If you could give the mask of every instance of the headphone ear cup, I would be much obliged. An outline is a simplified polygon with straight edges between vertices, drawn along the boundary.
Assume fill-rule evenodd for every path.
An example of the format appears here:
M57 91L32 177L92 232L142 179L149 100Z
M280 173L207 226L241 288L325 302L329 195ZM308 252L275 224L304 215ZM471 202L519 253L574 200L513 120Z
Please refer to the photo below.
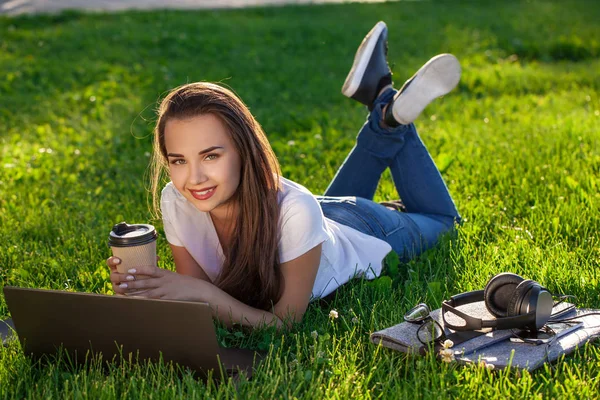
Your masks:
M484 301L487 309L496 317L503 317L507 316L509 304L516 288L525 279L520 276L512 273L502 273L493 277L487 284L484 290Z
M530 280L523 280L516 288L514 293L509 302L507 313L506 317L518 316L527 313L527 310L522 309L523 304L534 286L538 285L537 282ZM531 301L527 301L527 303L531 303Z
M524 326L518 328L527 329L533 331L539 329L536 325L538 317L537 308L538 298L542 289L541 285L535 281L530 280L526 280L518 285L514 294L510 301L507 316L511 317L533 313L531 317Z

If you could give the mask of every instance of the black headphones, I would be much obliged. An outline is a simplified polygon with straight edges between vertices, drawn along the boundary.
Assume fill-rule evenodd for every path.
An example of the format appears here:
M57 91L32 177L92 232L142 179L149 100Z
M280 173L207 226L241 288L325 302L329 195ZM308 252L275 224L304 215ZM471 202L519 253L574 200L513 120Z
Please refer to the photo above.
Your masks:
M442 302L442 315L445 326L456 331L480 330L485 328L500 329L523 329L531 331L536 331L546 324L552 314L553 302L552 294L538 283L532 280L525 279L518 275L510 273L502 273L493 277L487 284L484 290L462 293ZM481 301L485 302L486 308L497 318L493 320L484 320L470 316L456 309L455 307ZM465 321L465 325L456 325L449 323L446 319L446 313L451 313Z

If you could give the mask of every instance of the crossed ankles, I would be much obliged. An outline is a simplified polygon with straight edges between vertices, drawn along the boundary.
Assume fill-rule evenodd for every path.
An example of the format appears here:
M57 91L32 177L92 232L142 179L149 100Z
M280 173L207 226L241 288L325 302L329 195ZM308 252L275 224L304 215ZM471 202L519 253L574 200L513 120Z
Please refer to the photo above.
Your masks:
M458 59L451 54L441 54L432 58L419 69L402 87L388 103L384 105L380 125L384 128L391 128L412 123L431 101L448 93L457 86L460 79L461 69ZM342 88L342 94L365 105L372 111L377 98L393 86L392 74L387 61L387 27L384 22L379 21L364 38L356 53L354 62Z

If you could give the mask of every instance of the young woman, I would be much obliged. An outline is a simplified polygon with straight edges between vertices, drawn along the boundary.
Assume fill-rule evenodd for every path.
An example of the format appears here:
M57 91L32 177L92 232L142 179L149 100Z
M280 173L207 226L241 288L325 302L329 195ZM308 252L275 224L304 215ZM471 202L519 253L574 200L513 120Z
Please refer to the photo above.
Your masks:
M155 130L155 153L154 198L156 207L160 167L166 167L171 181L162 189L160 205L166 236L172 250L176 272L149 266L139 266L123 275L115 270L120 260L112 257L107 260L115 293L125 295L143 290L142 297L209 302L216 317L228 324L235 323L252 326L300 321L310 301L327 295L357 275L371 280L380 274L384 257L392 249L404 258L412 257L434 244L440 234L451 229L460 217L441 177L412 123L429 102L455 88L460 76L460 66L454 56L446 54L435 57L427 63L398 91L394 90L387 61L387 27L380 21L362 41L342 93L366 105L371 113L358 135L356 144L340 168L323 196L314 196L304 187L281 176L277 160L261 127L240 99L227 89L211 83L190 83L174 89L161 103ZM406 212L372 201L381 173L389 167ZM135 280L140 274L151 278Z

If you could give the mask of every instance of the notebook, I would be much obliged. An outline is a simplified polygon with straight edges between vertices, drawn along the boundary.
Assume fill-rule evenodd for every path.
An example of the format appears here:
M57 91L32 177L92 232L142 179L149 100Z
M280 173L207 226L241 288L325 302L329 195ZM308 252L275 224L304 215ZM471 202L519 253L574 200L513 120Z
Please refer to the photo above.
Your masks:
M117 362L123 359L128 360L130 354L140 360L158 360L161 355L165 362L172 361L197 373L204 379L212 369L214 378L219 378L222 374L235 375L243 370L250 379L254 365L265 355L251 350L222 348L218 344L213 322L211 309L207 303L136 298L129 297L4 286L4 294L12 319L0 323L0 335L4 344L15 328L25 354L37 359L45 355L55 355L60 345L76 364L85 362L86 353L93 354L102 353L102 358L108 362Z
M423 353L424 347L417 337L417 331L421 325L405 322L390 327L371 334L371 341L376 344L381 344L386 347L403 352L412 353ZM444 327L445 335L452 338L455 345L453 349L458 352L466 354L485 347L490 346L500 341L507 340L513 334L508 330L502 330L486 332L456 332ZM485 319L492 319L495 317L489 313L483 302L475 302L459 307L459 310L468 314ZM443 327L444 325L441 312L441 308L431 311L431 317L435 320ZM462 323L455 315L447 314L449 322L459 325ZM462 336L465 340L459 340ZM459 339L455 340L457 336Z
M547 362L552 362L564 355L568 355L589 341L600 337L600 315L585 315L589 313L598 313L600 310L588 309L576 309L576 315L583 316L575 322L583 322L581 327L559 337L548 345L544 344L515 343L508 340L498 342L491 346L460 354L456 354L456 359L463 363L477 363L483 361L500 369L505 368L509 366L530 371L537 369Z
M453 339L458 338L452 348L457 361L463 363L476 363L482 361L500 368L510 366L531 371L541 366L546 362L553 362L562 355L571 353L579 346L600 335L600 316L594 315L588 315L576 321L583 322L583 326L558 338L549 345L536 345L525 343L514 343L509 340L516 333L511 330L498 330L486 332L472 332L472 337L466 332L454 332L448 328L444 329L446 335ZM419 325L403 322L371 334L371 341L375 344L380 344L387 348L407 353L424 354L425 347L420 343L416 335ZM458 308L465 313L485 319L491 319L496 318L486 309L484 302L474 302ZM573 305L569 303L562 303L553 308L552 315L556 316L560 313L563 319L592 312L600 312L600 310L585 310L573 309ZM440 308L431 312L431 317L444 326ZM448 314L451 323L460 324L460 320L452 320L459 317Z

